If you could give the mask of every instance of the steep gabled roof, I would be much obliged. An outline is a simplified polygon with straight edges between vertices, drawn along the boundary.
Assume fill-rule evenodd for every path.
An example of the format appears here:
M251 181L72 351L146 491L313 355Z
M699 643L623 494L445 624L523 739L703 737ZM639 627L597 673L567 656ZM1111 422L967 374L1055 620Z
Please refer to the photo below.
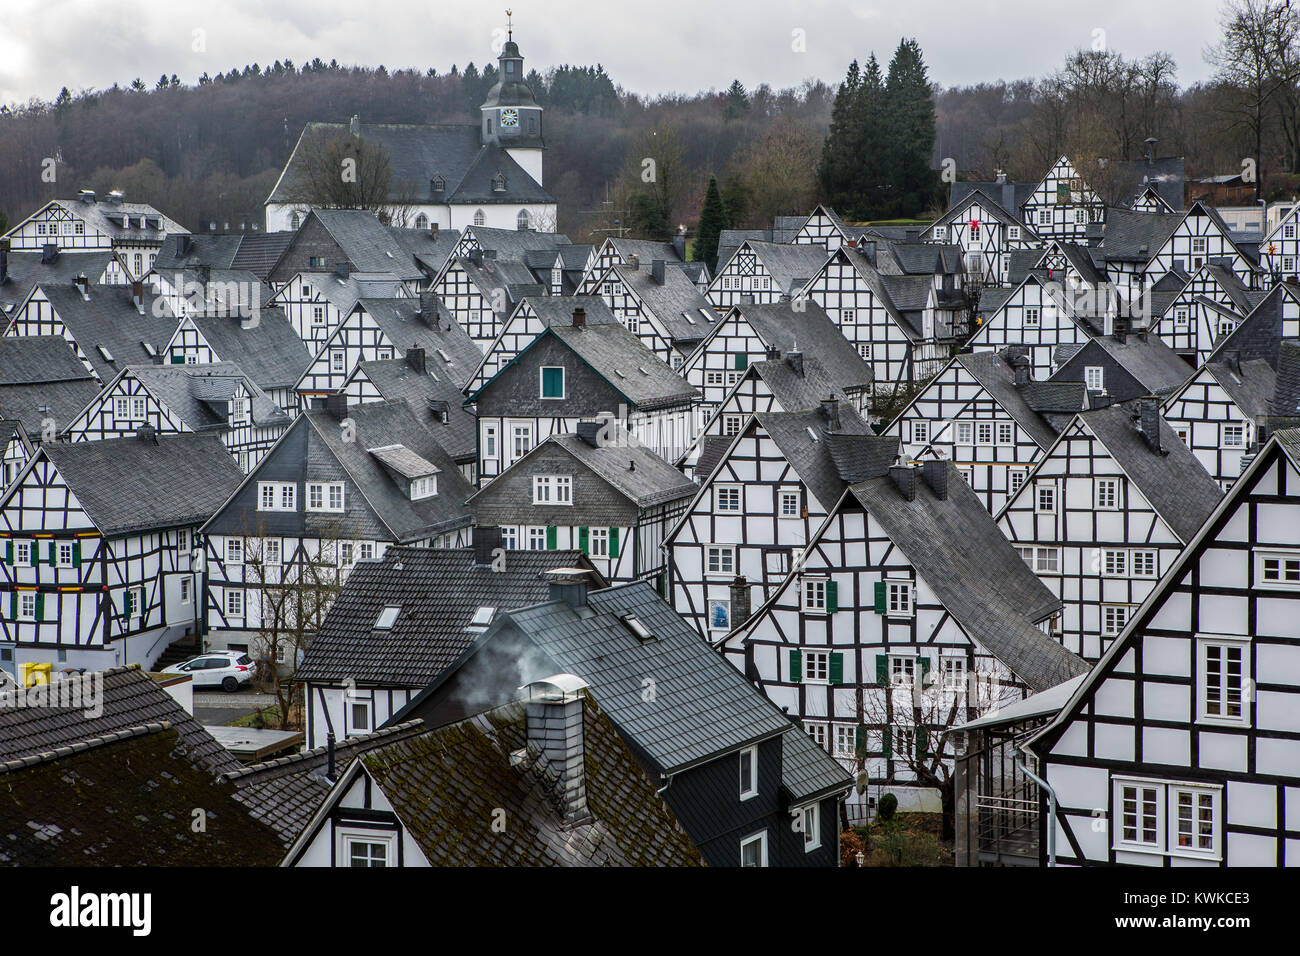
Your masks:
M104 535L121 535L169 527L202 524L214 514L242 482L243 475L219 438L207 434L156 435L156 441L135 437L73 443L45 443L38 453L49 459L97 529Z
M1114 207L1107 209L1102 240L1098 248L1106 261L1116 261L1146 263L1154 258L1185 218L1184 214L1176 213L1161 214L1140 212Z
M224 428L228 421L225 404L235 393L237 386L242 385L250 395L252 421L258 425L288 424L288 413L277 405L234 363L221 362L199 365L130 365L123 371L141 381L159 401L178 416L187 426L197 431L209 428Z
M50 262L43 262L44 254L37 252L13 252L9 254L6 275L0 283L0 322L5 318L5 314L23 302L37 285L55 287L71 285L74 279L83 274L92 282L102 275L114 254L108 251L82 252L62 251Z
M1057 432L1051 423L1042 416L1044 412L1058 410L1054 404L1044 401L1048 396L1038 394L1043 384L1031 381L1023 388L1016 388L1014 370L1007 360L1006 350L997 352L961 353L953 360L976 379L992 399L1010 415L1029 435L1040 448L1047 448L1056 440ZM1065 400L1071 414L1084 408L1085 393L1081 387L1070 391L1072 397Z
M629 443L622 446L592 445L576 434L563 434L550 436L539 448L547 442L559 447L592 471L639 508L648 508L691 496L696 491L696 485L656 454L628 435Z
M481 359L482 353L462 327L450 317L422 315L420 300L411 298L377 299L362 298L353 310L364 310L400 353L413 346L425 348L426 370L459 386L468 381Z
M705 338L714 326L716 316L708 299L702 295L691 276L681 267L682 263L667 259L662 285L652 275L652 262L642 261L636 271L625 265L612 267L618 276L640 299L644 310L654 315L661 322L672 342L691 343Z
M941 500L918 475L915 499L907 502L890 475L853 485L848 492L881 526L960 625L980 647L997 658L1035 692L1087 671L1087 665L1034 625L1059 609L1062 603L1038 579L996 525L984 506L950 462L946 462L948 495Z
M293 386L311 362L312 356L280 309L263 307L258 314L256 324L235 317L214 315L189 317L192 323L209 345L219 360L236 364L255 382L263 388L287 388Z
M170 340L178 321L165 301L146 292L143 313L133 304L130 287L90 285L88 301L72 284L39 287L80 349L103 381L109 381L127 364L152 362L154 357L145 347L146 343L157 352ZM112 361L104 355L104 348L112 357Z
M1079 413L1079 419L1098 439L1174 533L1184 542L1189 541L1222 498L1222 490L1191 451L1161 417L1159 421L1161 452L1154 451L1135 425L1136 407L1130 403Z
M599 325L577 328L570 326L553 326L540 335L520 354L520 358L547 335L558 338L589 366L629 400L629 404L641 410L647 410L689 402L699 397L698 391L664 363L635 336L620 324Z
M820 305L809 300L802 300L802 311L797 310L792 302L764 304L745 303L734 307L769 348L780 349L783 355L797 349L807 355L815 356L823 369L842 388L850 389L871 386L874 374L858 351L846 338Z
M741 247L747 246L757 257L770 274L776 290L792 295L820 271L827 258L827 251L820 245L782 243L747 240ZM719 274L725 267L719 259Z
M361 361L353 374L363 374L378 391L384 401L404 400L416 416L424 420L448 455L458 461L476 456L477 429L475 417L462 406L464 397L456 380L419 372L411 367L406 356L387 360ZM430 403L444 403L447 419L445 425L435 417ZM426 367L430 361L426 353Z
M850 408L840 407L839 443L832 442L828 419L821 410L758 413L753 417L768 434L811 493L824 508L831 508L839 499L857 469L875 466L887 468L897 453L898 439L877 436L860 416Z
M371 211L356 209L335 209L314 207L309 217L318 219L357 271L364 273L392 273L405 281L423 278L423 272L416 266L413 256L388 228L381 223Z

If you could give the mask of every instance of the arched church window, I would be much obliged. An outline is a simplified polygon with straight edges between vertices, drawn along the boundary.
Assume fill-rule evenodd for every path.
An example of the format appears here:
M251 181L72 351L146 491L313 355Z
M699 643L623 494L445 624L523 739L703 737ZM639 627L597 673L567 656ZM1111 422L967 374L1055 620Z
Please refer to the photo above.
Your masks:
M415 219L415 227L418 229L423 230L428 228L429 221L426 215L420 212Z
M529 228L530 224L530 218L527 210L520 210L517 216L517 230L525 230Z
M301 224L301 217L298 211L294 211L291 217L290 226L291 224L291 229L295 231L299 229Z
M481 209L477 209L473 217L473 222L475 226L484 226L486 222L485 212Z

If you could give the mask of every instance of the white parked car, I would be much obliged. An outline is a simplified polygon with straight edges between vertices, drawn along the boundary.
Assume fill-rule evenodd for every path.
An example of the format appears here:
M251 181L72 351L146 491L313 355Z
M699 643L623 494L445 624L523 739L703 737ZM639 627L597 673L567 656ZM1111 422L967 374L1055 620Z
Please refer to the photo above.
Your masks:
M175 665L164 668L163 673L186 674L192 676L194 687L219 686L228 693L236 692L256 676L257 664L248 654L238 651L212 651Z

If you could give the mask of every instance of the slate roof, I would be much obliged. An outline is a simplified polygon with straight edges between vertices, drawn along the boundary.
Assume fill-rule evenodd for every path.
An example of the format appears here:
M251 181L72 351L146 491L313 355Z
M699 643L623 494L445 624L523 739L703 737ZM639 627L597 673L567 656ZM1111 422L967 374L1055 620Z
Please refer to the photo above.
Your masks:
M797 234L810 217L804 216L783 216L774 218L773 228L765 229L725 229L720 232L717 261L719 268L728 261L737 249L746 241L783 244L791 244Z
M819 304L804 300L802 312L796 311L791 301L766 304L745 303L734 307L768 347L778 349L784 354L797 350L816 358L825 372L843 389L855 389L870 386L874 381L872 370Z
M464 256L456 260L469 279L487 299L493 300L497 289L505 289L510 304L517 303L525 297L541 297L546 295L547 289L522 259L486 256L478 261Z
M555 199L542 190L500 146L482 144L478 125L361 124L359 132L365 142L382 146L387 153L392 175L389 202L445 203L450 202L535 202L555 203ZM301 162L298 151L304 140L314 133L344 135L349 133L349 124L312 122L306 125L292 156L266 203L295 203L293 187L295 165ZM507 191L499 194L491 193L490 179L499 170L507 177ZM447 188L436 193L432 190L431 178L441 175ZM477 199L486 182L488 198Z
M820 245L754 241L750 240L747 244L771 275L775 289L792 296L820 271L828 256L826 249ZM723 268L723 260L719 259L719 273Z
M1276 388L1277 374L1268 362L1261 358L1242 361L1235 366L1227 361L1210 361L1203 366L1244 414L1253 421L1258 421L1260 417L1270 414L1272 401Z
M413 370L404 356L388 360L361 361L358 365L359 372L369 380L385 401L405 400L417 417L423 419L445 451L456 461L475 458L477 450L476 419L463 405L464 398L457 381ZM446 403L447 422L443 424L434 418L429 402ZM426 353L426 369L430 360ZM440 360L435 354L434 361Z
M1132 402L1081 413L1079 417L1099 440L1160 516L1183 542L1188 542L1223 497L1220 487L1163 418L1159 419L1161 452L1153 451L1133 423L1137 409Z
M544 233L533 230L507 229L482 226L473 226L466 230L474 236L481 249L496 252L496 260L522 262L529 252L544 252L550 255L550 262L554 262L554 255L573 246L571 239L563 233Z
M842 255L854 269L865 285L871 290L885 310L909 339L915 341L920 339L919 327L903 315L895 304L885 284L885 279L876 268L869 257L861 250L842 246L834 255Z
M169 235L163 242L154 264L154 271L160 273L204 265L210 268L251 272L262 282L267 281L272 270L295 235L291 230L273 233L245 232L234 234Z
M331 683L353 678L358 684L422 688L448 668L466 651L479 634L467 629L479 607L494 607L498 613L546 601L549 593L545 572L563 567L592 567L584 554L576 550L507 550L503 570L476 564L474 548L442 549L389 547L379 561L357 563L336 598L294 677L301 682ZM389 605L402 608L392 628L383 632L373 629L380 612Z
M38 252L11 252L8 257L6 275L0 283L0 318L23 302L36 285L47 285L53 287L70 285L79 275L84 274L93 282L103 273L113 255L106 250L93 252L60 252L51 263L42 263L43 254Z
M160 241L165 234L188 232L185 228L149 204L130 202L111 202L103 197L89 203L76 199L57 199L52 201L52 205L59 206L74 216L84 220L92 227L106 234L116 241ZM129 226L123 224L123 217L130 217ZM146 220L145 225L140 225L142 216Z
M576 328L571 325L551 327L526 348L525 352L546 335L555 336L629 400L629 405L643 411L690 402L699 397L699 392L669 367L644 345L641 340L620 324L599 325Z
M430 229L406 228L391 226L389 230L394 239L413 257L417 265L431 277L439 273L451 256L462 235L461 230L440 228L435 239Z
M132 375L145 385L154 396L193 430L226 429L228 419L225 404L234 394L237 385L241 383L251 396L251 415L255 425L289 424L289 415L269 398L235 363L221 362L198 365L129 365L122 373Z
M587 681L625 738L651 761L659 773L674 773L785 732L791 723L733 666L709 648L675 611L654 592L652 584L637 581L588 594L589 614L580 614L564 602L551 602L509 612L497 626L517 627L555 664L555 671L575 674ZM642 643L619 620L628 613L634 614L656 637ZM655 675L656 699L646 702L641 692L646 674Z
M791 365L787 353L786 357L751 363L752 374L761 378L783 411L797 411L817 408L823 399L834 397L844 403L849 400L843 383L837 380L814 355L804 354L802 358L802 374L797 373Z
M92 379L91 373L80 360L71 344L61 336L0 336L0 386L44 384Z
M74 443L46 443L39 449L53 464L97 529L106 536L123 535L158 528L201 524L211 517L237 488L244 477L220 439L208 434L157 435L157 441L133 437Z
M842 495L848 483L841 468L851 476L855 470L881 464L887 469L897 452L898 440L893 438L878 438L865 421L850 408L840 407L839 441L829 441L829 423L821 410L758 413L754 416L761 427L767 432L813 496L827 509L832 508Z
M704 435L700 439L700 451L695 466L695 472L697 476L710 475L722 459L732 442L731 438Z
M221 779L236 786L234 798L248 810L249 816L273 828L286 848L298 837L331 792L333 784L327 775L329 766L328 746L323 746L261 763L233 769L222 774ZM335 779L340 777L355 757L396 740L422 733L425 729L422 721L414 720L363 735L350 737L335 743Z
M1006 213L1019 220L1023 205L1030 199L1037 188L1039 182L1009 182L1005 183L972 181L956 181L950 185L949 211L965 201L971 193L980 192L986 200L994 202Z
M1085 351L1092 345L1105 351L1115 362L1132 375L1149 394L1167 396L1176 390L1194 373L1194 369L1158 336L1153 334L1128 334L1123 343L1113 336L1096 336L1085 347Z
M683 498L689 498L697 487L663 459L628 435L629 444L621 447L605 446L594 447L575 434L552 435L547 441L559 446L578 461L588 467L620 493L641 508L648 508Z
M681 266L682 259L672 242L619 237L610 237L609 241L626 263L631 256L638 256L641 269L648 269L654 260L660 259L669 264Z
M252 819L234 797L234 786L220 781L188 753L178 730L165 722L154 722L84 740L54 752L0 764L0 864L12 866L275 866L284 852L274 830ZM194 808L204 809L205 827L200 833L192 828Z
M850 493L881 526L968 635L1036 692L1087 671L1088 665L1034 625L1059 609L1062 602L1043 585L998 528L984 506L950 462L946 462L948 495L940 500L918 474L915 500L907 502L889 475L850 486Z
M673 343L694 343L706 337L715 324L716 315L708 299L700 292L693 279L676 263L670 260L665 264L663 284L656 282L652 274L652 264L643 260L639 268L634 270L627 266L612 267L618 276L641 300L643 309L658 318Z
M298 415L307 421L317 438L347 472L377 517L399 542L431 536L470 524L472 518L464 503L474 489L461 474L455 463L438 444L436 435L405 402L400 401L349 406L348 416L354 423L355 440L346 440L337 420L325 410L311 410ZM394 444L403 445L439 468L438 493L432 497L411 501L407 487L399 484L367 450Z
M69 694L73 684L81 683L81 707L13 706L14 692L0 693L0 764L35 756L149 723L167 722L179 735L178 748L187 753L194 763L216 774L239 768L240 762L208 733L161 684L135 664L64 677ZM79 699L71 695L62 701L75 703Z
M312 360L312 356L280 309L263 307L258 314L258 324L245 323L237 317L211 315L191 317L191 321L210 346L218 359L238 365L252 380L264 389L293 387Z
M1157 157L1150 161L1144 159L1117 162L1112 165L1118 170L1116 186L1124 202L1131 202L1148 184L1175 211L1183 210L1185 183L1185 165L1183 157Z
M301 272L300 276L309 282L313 290L317 291L344 316L350 313L359 299L388 299L402 297L405 289L404 283L393 272L369 273L353 272L345 279L332 272Z
M992 399L1016 421L1042 449L1048 448L1056 439L1057 431L1050 422L1043 417L1042 411L1057 411L1056 403L1045 400L1056 396L1045 394L1041 387L1044 383L1030 382L1024 389L1016 389L1014 383L1014 371L1008 363L1005 352L961 353L953 359L978 381ZM1084 392L1081 386L1071 390L1064 404L1073 403L1070 413L1084 408Z
M421 301L413 298L375 299L359 299L356 308L364 310L400 353L415 345L425 349L426 371L459 386L467 382L481 360L482 353L462 327L452 319L441 315L431 322L420 314Z
M583 706L584 785L592 820L566 826L558 805L555 773L527 742L525 707L517 702L369 751L359 758L429 862L435 866L702 866L701 855L661 798L605 711L588 695ZM501 833L483 824L501 809L510 823ZM524 759L517 761L511 755L525 749Z
M1099 248L1106 261L1119 261L1145 263L1153 259L1185 217L1180 213L1145 213L1115 207L1107 209L1103 235Z
M130 287L90 285L88 302L72 284L39 287L86 358L103 381L108 382L127 364L153 362L153 356L144 348L146 342L159 353L173 335L178 321L165 301L145 292L143 315L137 310L132 300ZM99 350L106 347L113 360L109 361ZM155 306L162 312L161 317L154 317Z
M390 228L383 225L373 213L367 210L349 209L336 209L313 207L310 215L319 220L357 271L364 273L392 273L404 280L422 279L424 274L415 263L414 257L398 239Z

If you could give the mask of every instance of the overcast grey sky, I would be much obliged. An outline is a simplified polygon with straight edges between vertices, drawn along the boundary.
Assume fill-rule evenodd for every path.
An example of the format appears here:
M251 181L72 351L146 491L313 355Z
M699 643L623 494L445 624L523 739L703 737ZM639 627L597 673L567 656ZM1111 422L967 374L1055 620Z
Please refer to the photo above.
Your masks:
M152 86L162 72L192 83L199 75L287 57L299 64L314 57L354 64L447 69L492 59L493 31L504 26L506 6L514 10L515 36L530 67L602 62L617 84L642 94L726 87L735 76L751 88L763 82L780 89L812 76L837 83L850 60L874 52L885 62L901 36L915 36L923 48L932 78L945 86L1035 76L1054 70L1070 49L1092 46L1096 37L1130 57L1164 49L1175 57L1181 85L1208 77L1201 51L1216 38L1219 0L868 0L651 0L504 0L483 2L406 0L0 0L0 103L53 98L64 85L75 91L143 78Z

